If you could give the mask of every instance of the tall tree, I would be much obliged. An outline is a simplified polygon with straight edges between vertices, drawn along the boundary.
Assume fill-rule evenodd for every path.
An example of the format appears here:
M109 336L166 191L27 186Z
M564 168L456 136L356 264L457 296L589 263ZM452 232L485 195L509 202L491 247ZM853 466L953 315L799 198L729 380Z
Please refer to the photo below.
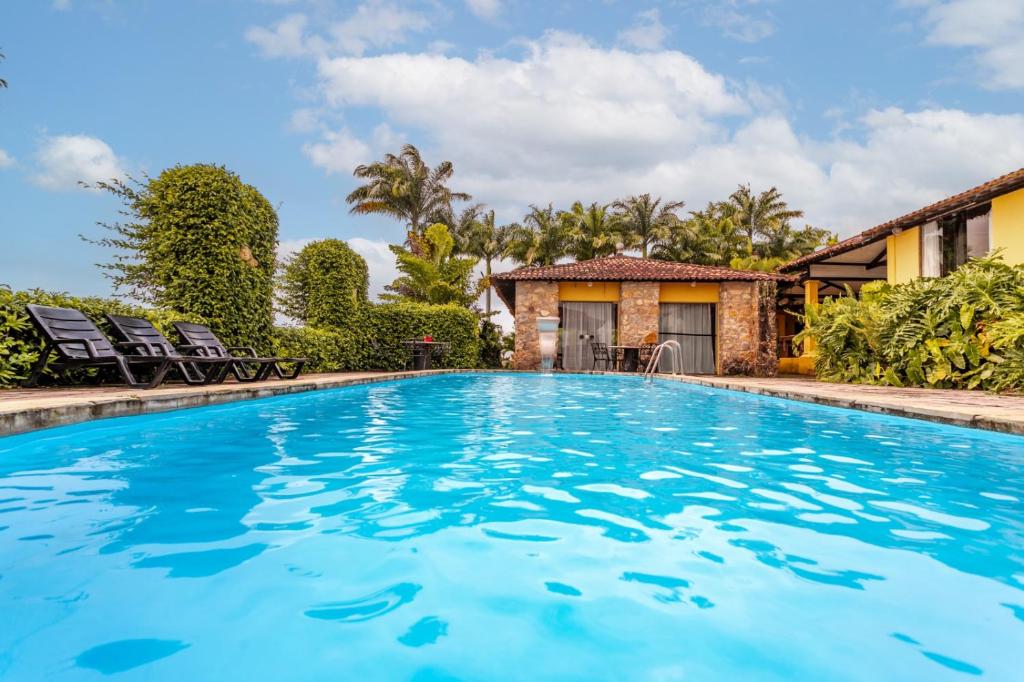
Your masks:
M759 193L753 193L749 184L740 186L730 196L727 202L735 211L734 222L747 237L748 255L754 255L755 236L766 236L781 224L803 216L803 211L790 209L787 203L783 200L781 192L775 186Z
M745 239L733 221L732 212L719 203L709 203L704 210L691 212L689 217L671 228L669 238L655 245L653 252L653 258L708 265L728 265L733 258L745 252Z
M652 199L650 194L645 193L614 202L612 205L619 213L622 230L629 247L639 247L644 258L648 257L650 247L665 240L670 236L671 228L679 222L676 212L686 204L682 201L667 202L663 204L661 198Z
M396 256L398 270L403 274L386 287L392 293L381 296L385 300L409 300L433 304L453 303L469 307L477 300L480 292L480 285L473 286L472 277L477 259L454 256L455 241L444 224L437 223L426 228L421 236L413 235L414 244L408 248L393 245L389 247Z
M433 168L424 162L418 149L410 144L405 144L398 155L386 154L383 161L358 166L353 172L354 176L367 182L351 192L346 198L346 202L352 206L351 212L357 214L379 214L388 215L405 222L407 233L406 245L412 247L416 237L422 237L430 217L444 211L454 200L471 200L470 194L452 191L447 185L453 174L453 164L449 161L443 161Z
M4 88L8 88L8 84L6 80L2 78L0 78L0 87ZM0 61L3 61L5 59L5 55L1 52L0 53Z
M595 203L585 206L577 200L568 211L562 212L559 217L566 227L566 252L578 261L611 255L617 251L623 239L618 215L608 210L608 206Z
M473 229L468 233L468 237L461 248L461 252L475 257L484 262L485 312L489 320L492 310L491 287L490 279L492 272L493 260L503 258L508 252L514 232L514 226L508 225L496 226L495 210L490 210L482 216L481 220L475 221Z
M508 254L516 263L526 266L538 266L551 265L566 255L566 227L553 207L550 203L545 209L531 204L530 211L524 218L522 225L514 225L511 230L512 234Z

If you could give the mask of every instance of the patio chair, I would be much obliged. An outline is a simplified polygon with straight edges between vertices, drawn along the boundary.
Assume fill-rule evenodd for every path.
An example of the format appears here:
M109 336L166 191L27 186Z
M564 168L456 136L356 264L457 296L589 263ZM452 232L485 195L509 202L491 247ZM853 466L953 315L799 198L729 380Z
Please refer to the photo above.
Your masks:
M645 342L640 345L638 359L639 360L637 369L641 372L645 371L650 361L654 351L658 344Z
M608 370L613 361L613 359L609 351L607 344L598 342L592 342L591 346L594 359L592 369L597 369L597 362L604 362L604 370Z
M191 385L218 383L223 382L231 368L232 360L212 357L203 357L195 354L203 347L196 345L185 345L173 346L159 330L148 319L117 315L105 314L115 335L123 342L134 342L140 344L135 349L137 355L164 356L179 355L189 360L178 365L177 369L184 381Z
M240 346L226 347L208 327L200 324L176 321L173 325L184 343L188 345L198 347L194 355L230 360L230 371L239 382L263 381L273 373L280 379L294 379L298 377L307 359L303 358L259 357L252 347ZM284 372L279 363L294 364L294 369L290 372ZM244 355L234 355L241 352Z
M25 383L25 387L34 387L45 369L49 358L55 351L60 358L50 367L58 373L75 368L115 369L125 383L134 388L153 388L161 384L168 372L191 360L175 355L125 355L120 351L147 347L144 343L131 341L113 344L89 318L79 310L30 304L26 306L29 318L44 339L44 346ZM150 381L139 381L133 372L133 368L151 369L153 373Z

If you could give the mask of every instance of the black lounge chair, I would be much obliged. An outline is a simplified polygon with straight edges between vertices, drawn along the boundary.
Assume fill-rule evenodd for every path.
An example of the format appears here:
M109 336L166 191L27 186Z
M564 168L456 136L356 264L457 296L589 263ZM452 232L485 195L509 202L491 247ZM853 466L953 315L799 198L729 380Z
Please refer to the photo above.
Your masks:
M281 379L294 379L298 377L307 359L303 358L259 357L252 347L236 346L226 347L209 328L200 324L185 322L176 322L172 323L185 345L198 347L196 355L230 360L230 370L238 381L243 382L266 380L272 372ZM296 365L291 372L285 372L278 363L287 363ZM233 353L245 353L237 356Z
M147 344L132 341L112 344L95 323L80 311L74 309L28 304L27 311L30 319L44 338L44 346L25 383L26 388L36 386L52 353L56 351L60 358L50 367L58 372L76 368L111 368L116 370L125 383L135 388L153 388L161 384L168 372L194 360L183 358L177 355L125 355L120 351L142 348ZM134 376L133 368L151 369L154 373L148 382L140 381Z
M116 336L123 342L133 342L140 345L135 346L135 354L155 356L181 356L188 361L180 363L176 368L185 382L192 385L218 383L224 380L231 368L231 360L198 356L195 352L204 347L195 345L185 345L173 346L161 332L147 319L119 315L105 314Z

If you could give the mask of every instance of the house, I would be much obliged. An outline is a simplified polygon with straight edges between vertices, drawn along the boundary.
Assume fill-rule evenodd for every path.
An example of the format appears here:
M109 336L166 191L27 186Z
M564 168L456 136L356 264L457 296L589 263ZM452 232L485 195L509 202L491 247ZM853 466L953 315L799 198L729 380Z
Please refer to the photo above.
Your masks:
M595 363L591 343L633 346L656 334L659 341L678 340L683 348L683 369L688 373L773 375L777 367L776 340L776 284L788 278L775 274L616 255L609 257L541 267L528 267L492 276L491 282L514 316L516 336L514 366L518 369L539 369L540 357L537 318L557 316L560 321L560 351L564 370L591 369Z
M783 312L803 312L806 306L815 305L825 296L844 295L847 286L856 293L867 282L884 279L893 284L906 282L919 277L937 277L946 275L973 257L982 256L998 249L1005 260L1012 264L1024 263L1024 168L871 228L859 234L783 265L778 271L794 278L779 290L780 372L813 373L812 348L804 348L804 357L796 357L787 341L796 332L796 318Z

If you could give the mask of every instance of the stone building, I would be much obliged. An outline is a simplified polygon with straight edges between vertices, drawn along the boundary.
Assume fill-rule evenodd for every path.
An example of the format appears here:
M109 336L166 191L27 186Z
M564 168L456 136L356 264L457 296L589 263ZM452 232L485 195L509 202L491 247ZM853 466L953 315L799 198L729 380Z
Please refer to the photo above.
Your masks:
M616 255L610 257L543 267L529 267L491 276L493 285L514 316L516 337L514 365L517 369L537 369L541 365L536 318L557 316L560 320L560 366L566 370L603 368L603 363L594 361L594 343L637 348L645 341L678 340L683 349L683 368L686 373L774 375L777 369L776 328L776 290L780 275Z

